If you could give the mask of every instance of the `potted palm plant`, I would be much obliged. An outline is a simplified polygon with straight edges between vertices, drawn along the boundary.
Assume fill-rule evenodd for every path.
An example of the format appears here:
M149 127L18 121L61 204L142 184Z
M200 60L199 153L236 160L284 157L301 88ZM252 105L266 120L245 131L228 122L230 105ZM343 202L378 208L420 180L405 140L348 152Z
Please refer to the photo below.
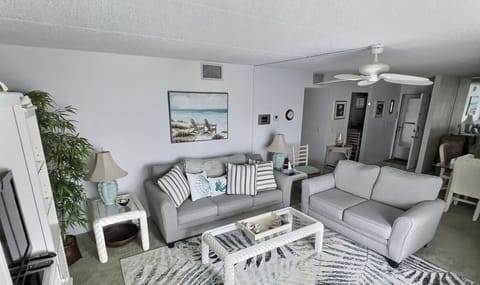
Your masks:
M61 108L57 107L52 97L49 93L41 91L33 91L26 94L37 108L36 113L51 184L60 228L68 264L72 264L81 257L76 240L75 236L67 235L67 229L72 226L80 225L85 226L87 221L83 205L86 199L85 190L82 182L86 178L88 173L85 164L90 155L92 150L92 146L87 139L81 137L77 131L71 116L76 114L76 110L73 106L68 106Z

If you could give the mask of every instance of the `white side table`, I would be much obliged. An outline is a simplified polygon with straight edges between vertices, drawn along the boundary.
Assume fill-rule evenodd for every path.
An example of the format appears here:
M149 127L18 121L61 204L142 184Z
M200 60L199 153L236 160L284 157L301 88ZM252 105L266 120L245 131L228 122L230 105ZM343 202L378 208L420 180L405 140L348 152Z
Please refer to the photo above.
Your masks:
M324 159L323 170L322 168L323 171L326 166L334 167L337 165L333 164L328 164L328 155L331 153L339 153L344 154L345 158L349 161L352 150L352 146L348 145L340 146L332 145L328 145L327 147L326 145L326 150ZM324 171L321 172L324 173Z
M142 205L134 194L127 194L123 195L118 195L117 200L121 198L131 199L127 205L123 206L116 204L109 206L105 205L100 199L92 200L93 214L94 219L93 223L93 227L99 259L101 263L106 263L108 260L103 227L114 224L131 220L135 220L138 219L140 223L140 231L143 250L145 251L149 249L149 239L146 213Z

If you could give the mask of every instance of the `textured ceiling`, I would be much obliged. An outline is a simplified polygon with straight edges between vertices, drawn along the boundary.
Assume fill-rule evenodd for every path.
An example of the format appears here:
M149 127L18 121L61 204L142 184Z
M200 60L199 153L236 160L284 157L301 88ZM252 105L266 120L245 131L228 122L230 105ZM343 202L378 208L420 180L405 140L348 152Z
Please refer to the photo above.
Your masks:
M436 74L471 75L480 73L480 0L453 1L449 0L399 0L395 1L373 0L352 1L330 0L182 0L175 1L155 0L88 0L76 1L54 0L0 0L0 43L95 51L249 64L259 64L367 46L376 43L386 44L385 54L379 59L392 66L392 71L430 76ZM359 65L369 62L371 58L367 50L330 55L274 65L274 66L323 72L332 71L354 71Z

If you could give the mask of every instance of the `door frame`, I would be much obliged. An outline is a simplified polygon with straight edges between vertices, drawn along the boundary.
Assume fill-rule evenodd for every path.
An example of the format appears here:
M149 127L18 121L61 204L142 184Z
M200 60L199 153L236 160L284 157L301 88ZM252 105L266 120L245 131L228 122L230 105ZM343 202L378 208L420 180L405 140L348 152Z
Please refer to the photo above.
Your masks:
M390 153L389 158L392 159L394 158L394 152L397 140L398 131L398 127L400 122L400 115L401 109L403 106L404 101L403 103L404 96L413 95L419 95L422 100L421 99L422 105L420 106L419 115L419 123L422 119L422 113L425 112L429 112L425 109L428 108L429 103L429 99L427 94L424 92L416 92L412 93L404 93L400 94L399 103L399 105L397 111L397 116L394 130L392 143L390 149ZM425 122L426 114L423 119L422 128L421 130L420 141L422 141L425 127ZM407 164L408 162L408 157L407 159ZM417 124L418 126L418 121ZM410 153L409 156L410 158Z

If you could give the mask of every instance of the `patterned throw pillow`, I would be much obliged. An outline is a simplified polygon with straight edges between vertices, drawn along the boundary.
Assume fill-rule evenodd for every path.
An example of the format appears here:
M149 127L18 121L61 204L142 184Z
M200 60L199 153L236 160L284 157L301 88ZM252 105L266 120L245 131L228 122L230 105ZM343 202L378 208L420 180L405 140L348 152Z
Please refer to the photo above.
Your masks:
M212 197L224 194L226 193L227 186L227 182L226 175L223 176L210 178L207 178L209 182L210 186L210 194Z
M187 199L190 194L190 189L187 181L184 175L180 166L176 165L163 176L157 180L157 182L161 190L165 192L169 196L173 203L177 208Z
M273 190L277 189L277 186L273 171L273 162L269 161L267 162L256 162L257 167L256 180L256 190L258 191Z
M206 172L202 172L197 174L193 174L187 173L187 178L190 188L192 201L195 201L202 198L209 197L210 195L210 185L208 180L207 179Z
M255 186L256 168L258 167L255 165L250 165L246 164L242 165L236 165L228 163L227 166L227 194L252 195L256 195L257 193Z

